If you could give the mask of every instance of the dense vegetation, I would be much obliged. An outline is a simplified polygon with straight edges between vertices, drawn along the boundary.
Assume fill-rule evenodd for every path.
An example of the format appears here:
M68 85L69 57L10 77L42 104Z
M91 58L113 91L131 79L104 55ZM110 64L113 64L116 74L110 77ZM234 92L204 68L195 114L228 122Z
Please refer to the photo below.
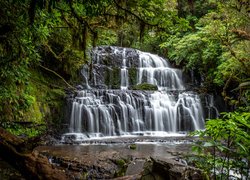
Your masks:
M227 140L231 146L223 149L223 153L234 158L247 157L249 164L249 136L244 137L244 143L232 134L235 129L243 133L249 133L250 88L250 8L249 0L139 0L72 0L68 1L56 0L0 0L1 5L0 14L0 114L0 122L2 126L19 135L23 133L33 136L37 135L52 125L59 124L63 116L62 111L65 92L65 88L72 88L77 81L78 71L84 63L89 62L88 53L92 47L100 45L113 45L136 48L159 54L170 59L174 66L184 69L187 73L195 75L202 83L199 89L203 92L210 92L221 95L235 114L227 114L226 119L233 120L233 125L229 127L230 131L225 128L226 134L211 134L210 127L216 128L223 123L225 118L209 121L205 134L215 138L209 145L215 146L215 141ZM224 159L218 160L225 164ZM244 124L240 119L244 119Z
M228 179L232 178L245 179L249 179L250 167L249 169L250 161L250 120L250 113L242 112L230 112L228 113L221 113L224 115L220 118L214 119L209 120L206 124L206 130L194 132L193 135L199 135L200 139L193 148L193 150L196 154L188 158L191 163L193 163L200 168L204 170L205 175L209 178L220 179Z

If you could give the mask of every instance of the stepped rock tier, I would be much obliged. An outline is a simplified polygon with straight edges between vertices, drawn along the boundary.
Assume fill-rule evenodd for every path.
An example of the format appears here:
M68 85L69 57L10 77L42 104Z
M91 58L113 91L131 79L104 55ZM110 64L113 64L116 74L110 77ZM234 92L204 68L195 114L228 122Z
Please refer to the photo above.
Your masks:
M200 96L196 93L191 91L185 91L185 85L182 80L182 71L178 69L172 68L168 61L156 55L129 48L125 48L108 46L94 48L91 54L92 60L90 64L84 66L81 72L83 79L82 85L76 96L70 101L71 112L69 119L69 128L68 133L64 134L63 139L73 135L79 140L90 137L114 136L137 135L157 135L162 136L176 134L182 134L187 132L204 128L204 109L202 105ZM146 89L153 86L156 90ZM205 105L208 106L213 105L209 99L210 104Z

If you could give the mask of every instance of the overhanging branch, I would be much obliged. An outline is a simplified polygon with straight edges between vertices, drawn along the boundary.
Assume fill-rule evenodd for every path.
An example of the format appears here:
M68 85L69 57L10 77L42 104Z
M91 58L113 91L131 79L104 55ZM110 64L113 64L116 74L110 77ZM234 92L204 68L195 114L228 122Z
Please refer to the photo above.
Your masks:
M48 68L41 65L39 65L40 67L52 73L61 79L62 79L65 84L70 88L74 90L76 90L76 88L75 88L71 85L60 75L54 71Z
M130 14L140 21L141 22L142 22L147 25L152 26L158 26L158 24L152 24L144 20L136 14L129 10L125 8L120 5L118 5L120 4L115 1L117 0L113 0L113 1L119 9L120 9Z

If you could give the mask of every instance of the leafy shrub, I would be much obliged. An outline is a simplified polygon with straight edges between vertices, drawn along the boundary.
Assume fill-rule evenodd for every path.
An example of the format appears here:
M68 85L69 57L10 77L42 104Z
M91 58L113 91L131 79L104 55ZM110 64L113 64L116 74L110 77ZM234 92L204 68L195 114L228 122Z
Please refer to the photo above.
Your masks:
M141 83L143 84L140 84L132 86L132 88L130 89L135 90L147 90L154 91L158 90L157 86L152 84L145 83Z
M198 135L200 140L196 144L192 149L196 153L197 154L189 159L198 167L204 170L205 173L209 176L217 177L221 179L228 179L233 176L241 177L241 179L249 179L250 165L250 112L230 112L228 113L222 113L222 118L212 119L206 122L206 130L202 131L197 131L191 135Z
M34 124L34 122L31 126L26 124L22 124L11 122L2 122L0 125L8 131L13 134L17 136L20 136L29 138L41 135L46 129L46 128L45 124Z

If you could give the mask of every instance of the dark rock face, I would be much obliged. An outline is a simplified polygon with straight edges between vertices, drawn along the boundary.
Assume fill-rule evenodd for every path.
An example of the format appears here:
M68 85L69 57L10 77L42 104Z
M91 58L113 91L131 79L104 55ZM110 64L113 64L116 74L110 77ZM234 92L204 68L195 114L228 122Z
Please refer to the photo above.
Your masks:
M107 46L101 46L93 49L92 56L92 63L95 64L101 64L105 65L109 67L122 67L123 65L123 59L126 59L126 66L131 68L132 67L138 67L139 65L139 55L136 49L128 48L117 47Z
M129 73L129 83L132 85L136 83L136 69L139 65L139 55L136 49L126 48L107 46L100 46L102 47L97 47L93 49L91 54L92 60L91 64L88 66L84 67L85 71L88 71L88 80L91 87L95 87L100 89L100 87L104 88L115 89L120 89L121 79L120 80L121 74L120 69L124 66L126 66ZM123 61L125 58L126 60L125 65Z
M221 96L216 96L209 94L200 94L201 102L203 106L203 111L206 118L210 119L217 118L219 115L219 113L225 111L225 105L224 108L220 108L224 103Z

